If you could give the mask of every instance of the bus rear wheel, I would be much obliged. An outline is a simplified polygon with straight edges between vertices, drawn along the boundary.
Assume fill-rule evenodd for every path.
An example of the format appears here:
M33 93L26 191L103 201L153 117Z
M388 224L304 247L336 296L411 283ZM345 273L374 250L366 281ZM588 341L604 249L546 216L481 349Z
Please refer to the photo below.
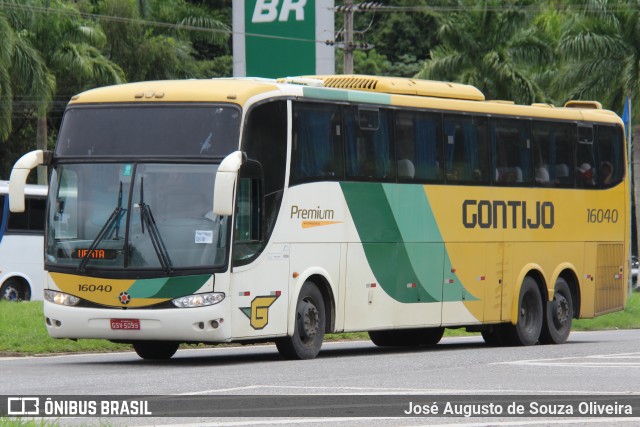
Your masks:
M179 343L164 341L141 341L133 343L133 347L136 353L142 358L146 360L166 360L171 358L175 354L179 347Z
M287 336L276 340L276 346L279 352L284 358L297 360L310 359L315 358L319 352L323 342L326 322L324 301L321 293L316 285L311 282L305 282L301 289L296 307L294 332L292 337Z
M543 324L543 306L541 294L536 282L533 278L529 276L525 278L520 290L518 304L518 316L516 325L508 325L503 337L509 344L519 346L526 346L535 345L539 340Z
M570 289L566 281L562 278L558 278L555 285L553 300L546 302L546 306L544 312L544 319L543 326L540 338L540 342L546 344L560 344L566 342L571 330L572 321L574 313L572 297Z
M371 340L375 345L380 347L393 346L409 346L436 345L441 339L444 333L444 328L440 327L434 328L403 329L395 330L368 331Z

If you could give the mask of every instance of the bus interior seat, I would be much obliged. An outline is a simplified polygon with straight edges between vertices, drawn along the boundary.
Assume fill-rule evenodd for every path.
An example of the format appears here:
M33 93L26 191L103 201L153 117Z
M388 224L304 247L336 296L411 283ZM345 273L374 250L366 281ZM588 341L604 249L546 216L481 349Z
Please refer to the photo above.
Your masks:
M535 169L535 180L537 183L541 183L545 184L550 182L550 176L548 170L545 166L541 166L541 167Z
M510 183L515 182L519 183L523 182L523 176L522 169L517 166L513 167L501 167L497 168L498 182L505 183Z
M415 167L412 161L408 159L402 159L398 161L398 178L411 179L415 177Z
M555 169L555 178L556 182L561 183L567 183L570 179L570 170L568 165L563 163L559 163L561 164L556 164Z

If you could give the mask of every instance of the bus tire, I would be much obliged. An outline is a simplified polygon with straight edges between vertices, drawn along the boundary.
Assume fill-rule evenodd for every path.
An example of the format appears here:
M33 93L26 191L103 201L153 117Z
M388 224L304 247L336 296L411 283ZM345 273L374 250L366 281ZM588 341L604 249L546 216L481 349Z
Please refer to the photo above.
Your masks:
M315 358L318 354L323 342L326 323L324 301L321 293L316 285L311 282L305 282L302 287L298 297L296 308L294 330L293 336L288 336L276 340L276 346L280 354L286 359L301 360Z
M26 299L23 285L18 279L14 278L9 278L0 288L0 300L13 301L21 301Z
M527 346L534 345L539 341L543 323L544 312L541 294L536 282L532 277L527 276L524 281L520 290L518 302L518 316L516 325L507 325L507 329L504 337L509 344L517 346Z
M565 342L570 334L574 312L573 303L570 289L566 281L562 278L558 278L555 285L554 292L554 296L552 301L547 301L544 313L544 320L540 338L540 342L546 344L560 344Z
M371 340L375 345L380 347L395 346L426 346L438 344L444 333L444 328L439 327L433 328L404 329L392 330L387 330L369 331L368 333Z
M179 347L179 343L167 341L141 341L133 343L133 347L135 351L142 359L149 360L166 360L171 358L175 354Z

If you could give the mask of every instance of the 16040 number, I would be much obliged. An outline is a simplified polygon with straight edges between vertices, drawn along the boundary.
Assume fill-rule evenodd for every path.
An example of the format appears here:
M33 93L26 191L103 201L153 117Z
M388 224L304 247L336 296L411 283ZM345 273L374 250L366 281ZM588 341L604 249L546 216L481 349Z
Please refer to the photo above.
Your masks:
M617 223L619 219L619 213L617 209L587 209L587 223Z
M112 290L112 286L110 285L104 285L84 284L79 284L77 289L81 292L111 292Z

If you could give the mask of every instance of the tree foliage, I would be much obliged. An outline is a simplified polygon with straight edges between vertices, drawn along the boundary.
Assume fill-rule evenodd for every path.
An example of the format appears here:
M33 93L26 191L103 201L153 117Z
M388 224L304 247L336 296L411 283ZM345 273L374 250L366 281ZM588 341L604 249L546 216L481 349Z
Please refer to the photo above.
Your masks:
M533 15L524 8L528 3L519 1L505 2L494 0L477 1L477 3L465 10L441 14L438 18L439 26L437 32L440 43L431 52L431 58L417 76L438 80L447 80L470 84L479 88L490 99L507 99L522 103L528 103L544 100L543 92L533 77L532 68L537 64L550 62L553 57L553 48L549 43L532 24ZM461 7L465 2L458 2Z
M637 106L640 98L640 5L628 0L548 0L540 2L524 0L387 0L383 5L398 10L356 12L355 40L374 47L355 51L355 73L427 78L473 84L483 91L488 99L507 99L522 103L549 102L560 104L570 98L586 98L600 100L605 107L621 112L622 99L631 94ZM198 78L230 76L232 72L230 29L232 0L3 0L0 4L0 138L1 178L6 179L16 154L34 149L38 119L51 134L40 135L41 147L54 140L64 106L71 96L90 87L132 81L172 78ZM342 55L339 49L336 56L337 72L342 70ZM339 12L336 16L336 29L340 29L342 16Z

